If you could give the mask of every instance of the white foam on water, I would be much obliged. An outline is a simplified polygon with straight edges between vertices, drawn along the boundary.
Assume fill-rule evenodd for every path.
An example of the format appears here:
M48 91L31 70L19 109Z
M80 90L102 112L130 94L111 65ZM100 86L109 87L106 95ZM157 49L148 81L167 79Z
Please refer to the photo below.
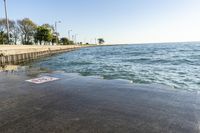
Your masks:
M37 84L40 84L54 81L59 80L59 78L52 77L46 76L42 77L28 80L25 81Z

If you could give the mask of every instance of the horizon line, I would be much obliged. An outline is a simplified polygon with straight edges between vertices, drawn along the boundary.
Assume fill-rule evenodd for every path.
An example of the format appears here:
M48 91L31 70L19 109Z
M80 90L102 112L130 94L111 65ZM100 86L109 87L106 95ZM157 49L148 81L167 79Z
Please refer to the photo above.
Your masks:
M111 43L106 45L132 45L135 44L133 45L142 44L161 44L172 43L170 44L175 43L200 43L200 41L173 41L169 42L165 41L167 42L151 42L137 43Z

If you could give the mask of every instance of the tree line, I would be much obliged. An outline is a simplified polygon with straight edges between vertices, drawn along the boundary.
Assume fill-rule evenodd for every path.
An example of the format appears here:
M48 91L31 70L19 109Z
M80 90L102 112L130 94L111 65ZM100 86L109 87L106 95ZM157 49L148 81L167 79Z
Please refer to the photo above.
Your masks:
M8 20L9 26L9 37L10 39L8 41L8 36L6 26L6 19L0 19L0 44L18 44L18 43L26 45L38 44L39 45L53 45L57 43L58 43L62 45L69 45L74 44L74 42L65 37L60 38L60 40L58 36L60 34L56 32L54 26L53 26L49 24L38 25L28 18L23 18L25 19L15 21L13 20Z

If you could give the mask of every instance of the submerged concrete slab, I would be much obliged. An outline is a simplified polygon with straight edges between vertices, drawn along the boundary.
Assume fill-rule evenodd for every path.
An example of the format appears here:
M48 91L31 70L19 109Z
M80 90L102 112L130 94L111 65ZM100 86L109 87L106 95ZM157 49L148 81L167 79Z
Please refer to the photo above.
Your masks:
M86 77L70 74L62 74L54 73L45 75L59 78L61 80L40 84L33 84L25 81L32 78L32 77L16 74L17 73L11 74L0 73L0 133L199 133L200 101L199 94L195 92L181 91L171 89L163 86L153 85L134 85L127 82L119 80L104 80L92 77Z

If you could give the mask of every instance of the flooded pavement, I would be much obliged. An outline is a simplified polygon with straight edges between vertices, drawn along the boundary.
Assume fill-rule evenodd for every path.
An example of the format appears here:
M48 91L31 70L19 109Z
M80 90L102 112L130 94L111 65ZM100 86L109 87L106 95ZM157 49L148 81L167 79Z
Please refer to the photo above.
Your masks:
M127 81L119 80L106 80L96 77L83 77L76 74L67 74L59 72L55 73L38 75L35 78L43 76L49 76L59 78L59 80L41 84L36 84L25 81L34 77L15 73L0 73L0 133L199 133L200 100L200 96L198 92L194 92L175 90L159 85L137 85L131 84Z

